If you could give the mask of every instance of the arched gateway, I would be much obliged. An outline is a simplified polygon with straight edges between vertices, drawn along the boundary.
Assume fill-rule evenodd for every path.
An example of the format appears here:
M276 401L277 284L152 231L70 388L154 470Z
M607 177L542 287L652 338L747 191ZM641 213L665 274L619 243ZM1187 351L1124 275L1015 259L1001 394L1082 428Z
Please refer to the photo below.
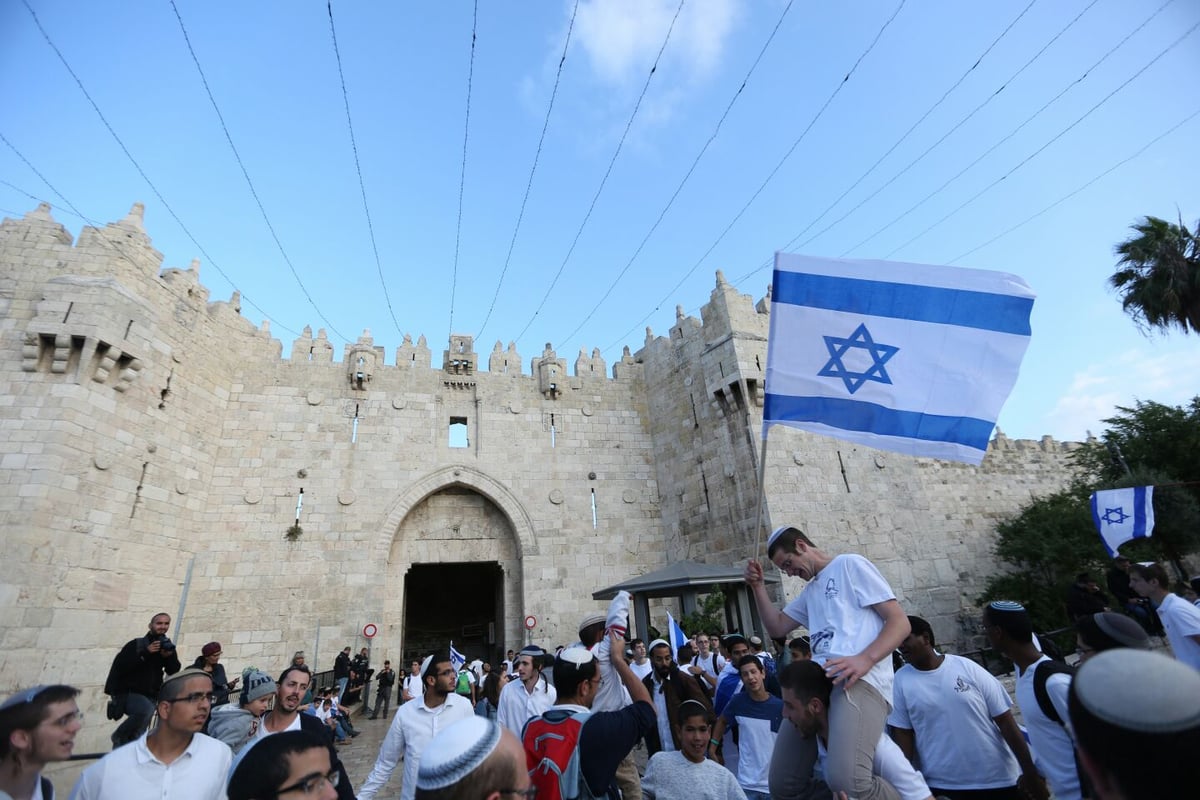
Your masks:
M520 648L525 603L522 559L537 550L534 528L524 509L509 490L494 479L471 467L455 466L439 470L414 483L389 509L376 550L380 563L386 563L382 634L389 647L400 647L404 662L433 648L445 648L452 639L457 649L469 658L494 659L497 649Z

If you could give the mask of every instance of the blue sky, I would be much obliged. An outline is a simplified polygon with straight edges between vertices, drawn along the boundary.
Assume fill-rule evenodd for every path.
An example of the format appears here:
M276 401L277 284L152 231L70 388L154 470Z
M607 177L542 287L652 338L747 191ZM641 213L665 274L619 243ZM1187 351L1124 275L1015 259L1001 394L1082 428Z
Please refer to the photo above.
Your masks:
M42 197L74 234L85 224L69 206L99 224L122 218L135 200L146 203L146 227L167 266L186 267L195 257L214 300L242 291L244 316L259 324L265 311L285 349L304 326L327 327L338 351L367 327L391 358L403 334L425 335L437 358L451 331L475 335L480 353L514 340L526 364L548 341L571 363L580 347L599 347L610 363L643 343L645 326L665 335L679 305L692 314L707 300L717 270L757 299L765 292L774 251L961 265L1014 272L1037 291L1032 346L998 424L1011 437L1076 439L1135 397L1179 404L1200 390L1200 344L1194 336L1142 336L1104 284L1115 263L1111 248L1141 215L1200 219L1196 142L1200 136L1200 103L1190 90L1200 72L1200 8L1190 0L1023 0L982 3L882 0L851 3L703 0L678 0L479 2L432 3L333 2L333 15L363 183L360 187L325 2L174 1L200 66L297 281L274 240L221 128L170 2L14 0L0 9L0 134L0 216L25 213ZM26 1L120 139L195 240L189 237L123 152L35 23ZM1141 151L1138 155L1017 230L995 238Z

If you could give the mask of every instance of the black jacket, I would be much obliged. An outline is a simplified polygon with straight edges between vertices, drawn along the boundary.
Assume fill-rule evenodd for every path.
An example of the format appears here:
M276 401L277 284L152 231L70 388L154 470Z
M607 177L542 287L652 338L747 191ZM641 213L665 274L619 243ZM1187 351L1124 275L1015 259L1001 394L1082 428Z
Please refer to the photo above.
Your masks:
M335 681L344 678L349 678L351 666L350 658L346 653L342 652L337 655L333 669Z
M176 650L154 653L147 650L152 641L148 635L129 641L114 658L104 688L106 694L113 696L129 693L141 694L155 701L163 682L164 674L171 675L181 670L181 665Z
M643 683L651 695L651 704L657 709L654 693L661 690L664 695L675 749L680 749L675 730L676 717L679 706L686 700L694 700L701 703L711 712L712 706L710 699L697 678L682 670L675 664L661 686L655 683L657 676L654 670L643 679ZM648 752L651 756L663 749L656 723L645 736Z

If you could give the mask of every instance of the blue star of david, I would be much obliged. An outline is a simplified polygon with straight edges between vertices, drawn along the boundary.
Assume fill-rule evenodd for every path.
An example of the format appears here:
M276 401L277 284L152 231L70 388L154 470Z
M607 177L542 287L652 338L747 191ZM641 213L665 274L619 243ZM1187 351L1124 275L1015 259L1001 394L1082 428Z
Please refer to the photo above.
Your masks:
M831 358L818 373L819 376L841 378L849 393L853 394L868 381L889 384L893 383L883 366L901 349L895 346L876 343L863 323L847 338L823 336L827 348ZM842 359L853 349L865 350L873 362L865 371L857 372L847 367Z
M1131 517L1123 512L1123 507L1117 507L1115 508L1106 508L1104 514L1101 518L1106 524L1121 524Z

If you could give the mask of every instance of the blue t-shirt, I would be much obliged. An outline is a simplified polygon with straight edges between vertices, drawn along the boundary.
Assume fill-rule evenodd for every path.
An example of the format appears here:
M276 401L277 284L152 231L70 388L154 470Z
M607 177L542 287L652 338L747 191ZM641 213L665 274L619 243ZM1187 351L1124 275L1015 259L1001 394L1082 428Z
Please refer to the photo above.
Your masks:
M733 696L725 707L721 715L727 725L737 725L739 730L737 777L742 789L767 793L769 768L777 734L782 723L783 701L770 693L764 701L754 701L747 692L743 691Z

